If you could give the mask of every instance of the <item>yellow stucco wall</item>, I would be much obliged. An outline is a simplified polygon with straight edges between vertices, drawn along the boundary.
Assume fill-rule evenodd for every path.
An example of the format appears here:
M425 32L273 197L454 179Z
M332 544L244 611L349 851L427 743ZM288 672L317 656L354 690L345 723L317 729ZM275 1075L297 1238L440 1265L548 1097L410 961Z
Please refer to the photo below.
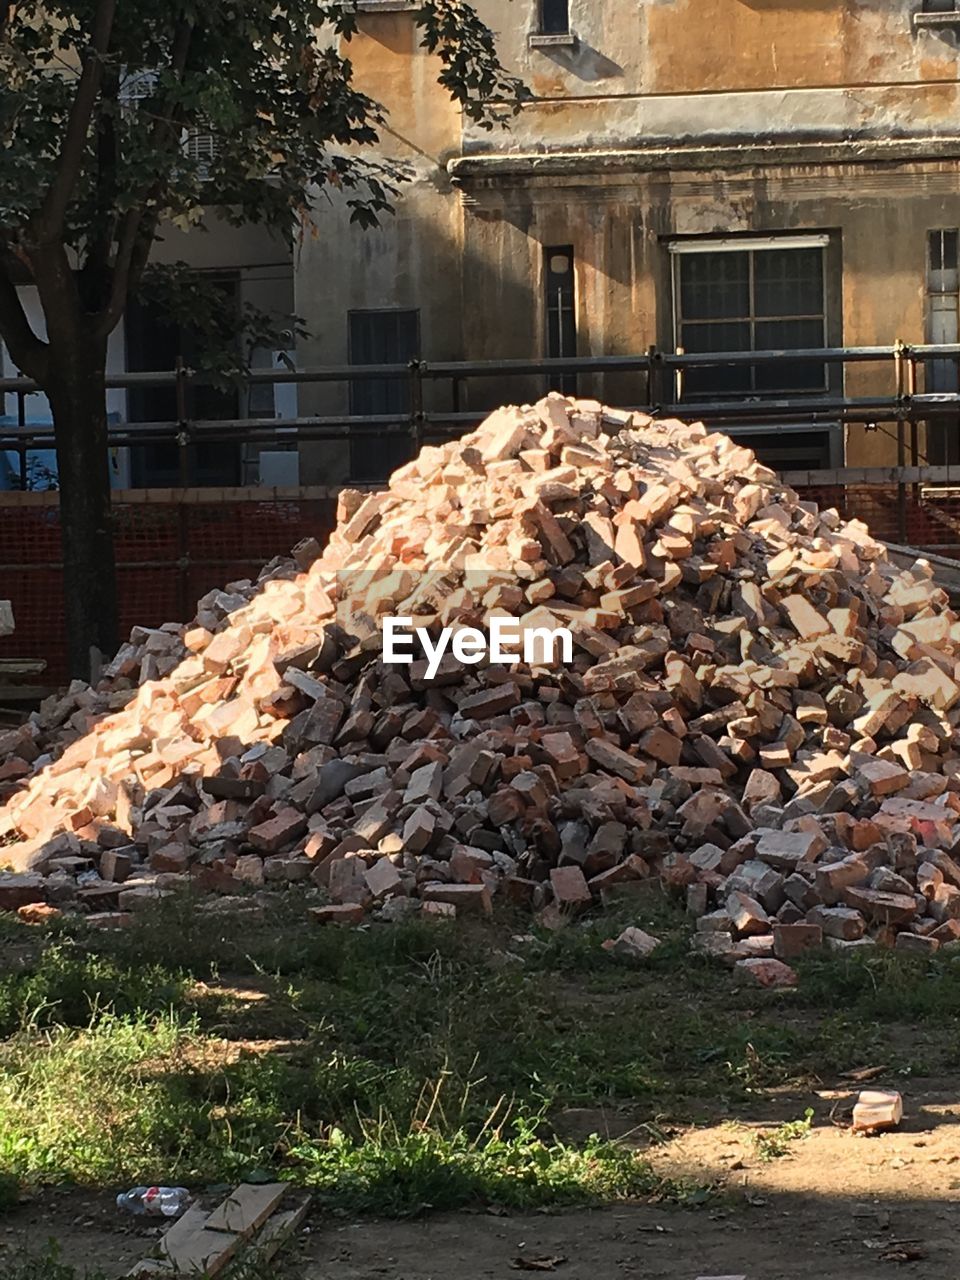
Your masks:
M581 354L635 353L672 340L666 245L672 236L813 231L831 233L845 345L924 341L926 232L960 224L960 104L956 39L948 33L913 29L914 0L570 0L575 47L533 48L534 0L477 0L477 7L496 33L502 59L522 76L535 97L508 132L485 133L466 123L436 83L437 62L420 50L409 13L365 14L349 51L359 85L390 108L382 150L411 162L415 174L394 218L372 234L348 229L342 209L324 220L322 234L305 242L298 266L298 307L315 334L305 348L305 364L346 359L346 312L353 307L418 306L426 358L511 358L544 353L543 247L572 243L577 260L578 346ZM845 435L849 465L891 465L897 450L891 438L853 426ZM539 392L537 379L465 384L466 405L477 408ZM891 374L851 365L845 383L851 396L892 392ZM623 403L641 397L638 377L598 378L589 389ZM695 147L721 147L722 158L689 164L684 154ZM316 404L330 410L342 391L315 392ZM553 156L566 162L548 175L541 166Z

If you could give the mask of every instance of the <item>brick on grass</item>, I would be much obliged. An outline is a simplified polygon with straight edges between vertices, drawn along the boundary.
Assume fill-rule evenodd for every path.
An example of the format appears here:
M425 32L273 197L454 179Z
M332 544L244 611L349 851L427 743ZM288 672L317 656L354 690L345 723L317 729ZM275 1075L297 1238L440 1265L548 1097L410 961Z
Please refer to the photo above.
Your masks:
M606 940L602 945L604 949L617 956L630 959L645 959L654 952L660 944L660 939L635 926L625 928L617 938Z
M856 1132L875 1132L897 1127L901 1122L903 1114L902 1096L896 1091L864 1090L859 1095L853 1111L853 1127Z
M365 915L364 907L358 903L345 903L341 904L332 904L308 908L308 915L313 922L319 924L343 924L354 925L362 923Z
M553 868L550 872L550 882L553 888L556 901L562 908L575 909L590 902L592 898L591 891L580 867L575 865Z
M430 902L448 903L454 906L458 913L491 915L492 911L492 903L489 890L485 884L472 885L446 884L439 882L428 882L421 886L420 893L421 898L425 903Z
M789 966L776 958L748 957L737 961L734 967L735 975L740 981L768 988L786 988L796 986L798 981L796 972Z
M0 872L0 910L15 911L20 907L29 903L45 901L47 895L46 885L43 877L37 874L27 873L20 874Z
M915 954L930 954L940 949L940 940L930 935L923 935L901 931L897 936L895 944L895 950Z
M786 962L811 950L820 948L823 944L823 928L818 924L804 923L789 924L777 923L773 925L773 949L775 957Z
M451 920L455 918L457 913L456 905L450 902L426 900L421 904L421 914L428 919Z

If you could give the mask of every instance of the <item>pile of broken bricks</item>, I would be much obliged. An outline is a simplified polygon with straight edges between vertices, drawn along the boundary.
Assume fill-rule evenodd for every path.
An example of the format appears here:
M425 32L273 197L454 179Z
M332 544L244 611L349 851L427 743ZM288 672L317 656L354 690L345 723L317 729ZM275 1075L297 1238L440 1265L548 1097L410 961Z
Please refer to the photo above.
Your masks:
M318 922L382 915L490 913L497 899L530 907L544 924L560 925L581 909L624 899L656 879L685 898L697 922L695 945L764 982L790 981L789 960L811 945L850 949L879 944L926 953L960 939L960 867L953 857L960 804L960 623L924 561L901 571L861 524L802 500L748 451L719 433L551 395L533 407L500 409L462 440L425 448L378 493L342 492L336 529L325 550L309 539L258 577L206 594L192 623L136 628L93 689L77 681L0 741L0 909L35 918L78 909L95 924L124 924L140 907L187 885L232 903L242 887L300 886ZM569 628L573 661L460 664L448 652L431 680L424 660L405 666L384 662L382 625L385 616L411 616L427 631L512 615L525 627Z

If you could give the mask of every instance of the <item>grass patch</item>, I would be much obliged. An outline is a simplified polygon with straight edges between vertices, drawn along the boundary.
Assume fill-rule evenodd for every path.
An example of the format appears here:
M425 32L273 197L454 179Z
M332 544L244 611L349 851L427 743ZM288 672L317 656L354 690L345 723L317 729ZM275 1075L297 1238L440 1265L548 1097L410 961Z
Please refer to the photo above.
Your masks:
M422 921L354 930L318 929L306 919L302 899L290 893L258 917L239 920L197 913L189 900L165 899L131 930L90 935L76 922L43 932L0 928L0 947L16 948L19 961L0 980L0 1172L17 1181L129 1185L142 1180L195 1185L241 1178L255 1168L310 1184L330 1208L397 1214L487 1201L523 1208L662 1193L688 1198L690 1190L663 1186L641 1155L597 1138L565 1142L558 1119L567 1108L623 1110L638 1122L712 1115L776 1086L809 1087L826 1076L882 1059L894 1070L947 1067L960 1043L960 966L887 954L804 959L799 991L767 992L737 988L723 967L687 954L687 923L675 903L652 893L624 911L553 933L531 933L529 918L448 925ZM608 955L600 944L628 923L640 924L665 940L649 962L633 966ZM897 1019L911 1024L896 1052Z
M21 1025L83 1027L107 1014L135 1014L167 1011L183 1000L185 984L181 977L157 965L121 963L111 957L85 951L68 942L54 944L43 950L35 965L20 972L9 972L0 976L0 1035L10 1035Z
M806 1138L811 1130L814 1113L812 1108L807 1108L802 1119L785 1122L773 1129L764 1133L759 1133L755 1136L754 1145L760 1159L765 1162L784 1157L789 1153L790 1144Z
M338 1139L322 1148L314 1146L293 1154L301 1159L305 1183L315 1188L319 1201L330 1207L373 1212L389 1216L432 1209L451 1209L482 1202L518 1209L596 1203L665 1193L665 1186L645 1159L617 1144L590 1137L580 1148L536 1136L536 1127L519 1121L505 1134L472 1138L464 1130L448 1135L429 1130L400 1135L391 1130L368 1132L361 1143Z

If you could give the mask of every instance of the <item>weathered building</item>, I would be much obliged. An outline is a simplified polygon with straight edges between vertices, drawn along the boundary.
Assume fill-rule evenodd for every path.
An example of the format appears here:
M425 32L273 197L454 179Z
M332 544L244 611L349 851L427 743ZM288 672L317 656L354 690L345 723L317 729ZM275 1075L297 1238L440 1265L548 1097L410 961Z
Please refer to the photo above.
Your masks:
M393 218L375 233L350 229L342 212L324 213L318 235L305 237L296 272L297 308L314 335L299 351L303 365L407 360L498 359L550 355L638 354L653 344L666 351L740 351L956 340L960 154L959 13L953 0L479 0L504 62L522 76L533 96L509 131L483 132L464 120L436 84L436 65L419 46L409 6L392 0L360 0L362 30L350 49L359 81L391 109L382 149L411 163L415 176ZM695 414L698 398L892 394L891 368L798 364L703 370L688 374L679 389ZM787 466L888 465L896 461L896 442L886 433L821 421L779 426L773 411L747 432L770 457ZM301 479L375 478L391 460L391 449L362 441L351 449L314 446L303 450ZM357 383L301 393L302 411L400 412L406 403L403 385ZM470 379L460 406L474 408L541 390L544 382ZM957 460L956 427L945 423L919 433L920 454L938 463ZM589 381L588 390L621 403L639 402L644 392L637 374ZM928 386L949 387L954 369L937 365ZM450 407L445 386L433 389L436 407Z

